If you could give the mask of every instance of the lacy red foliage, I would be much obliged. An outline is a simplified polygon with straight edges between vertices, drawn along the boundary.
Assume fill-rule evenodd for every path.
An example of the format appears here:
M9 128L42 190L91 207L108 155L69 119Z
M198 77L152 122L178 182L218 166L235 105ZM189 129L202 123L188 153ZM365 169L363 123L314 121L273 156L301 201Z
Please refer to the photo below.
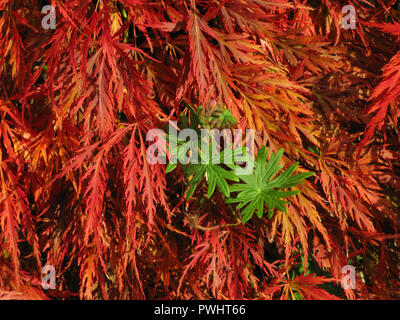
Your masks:
M56 29L43 30L42 25L44 0L0 0L0 165L0 299L35 299L80 297L86 299L243 299L400 299L399 205L400 177L399 111L400 91L400 14L398 1L278 0L196 0L51 0L56 10ZM161 128L187 111L186 104L211 108L215 101L229 109L242 129L257 129L256 148L266 145L273 151L286 150L282 162L286 167L298 160L300 172L314 171L315 175L299 186L300 193L292 197L286 212L275 211L271 217L255 218L243 225L235 217L234 210L217 190L209 200L206 186L199 186L190 201L184 200L185 178L179 169L167 175L163 164L150 165L146 158L146 133L153 128ZM45 291L41 287L41 270L43 265L53 265L57 273L57 289ZM350 264L357 270L357 289L341 290L342 268ZM342 28L342 6L352 4L357 9L357 25L355 30Z

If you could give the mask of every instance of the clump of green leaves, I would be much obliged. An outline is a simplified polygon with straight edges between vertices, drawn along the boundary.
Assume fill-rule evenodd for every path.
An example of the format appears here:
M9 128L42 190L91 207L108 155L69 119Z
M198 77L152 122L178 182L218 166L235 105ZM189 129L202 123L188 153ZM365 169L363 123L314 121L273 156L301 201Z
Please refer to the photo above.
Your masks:
M269 149L264 146L259 150L253 170L250 174L238 174L236 169L240 166L234 163L246 162L246 148L234 148L231 144L223 150L215 153L213 149L209 148L210 144L201 144L200 138L195 144L190 144L191 150L196 147L196 153L200 156L199 163L190 162L182 164L187 183L186 197L189 201L199 184L205 179L208 185L207 198L211 198L216 188L226 197L226 203L237 203L237 209L241 210L241 218L243 224L252 218L255 212L259 218L263 217L266 208L268 212L268 218L271 218L275 208L280 211L286 212L286 206L289 202L281 199L297 194L300 190L286 190L299 184L305 179L314 174L313 172L308 172L292 175L299 163L297 162L288 167L280 176L278 172L283 168L283 164L279 164L285 149L281 149L276 153L272 153L268 162ZM205 121L200 107L196 112L190 107L192 115L189 119L185 117L183 123L189 127L198 129L211 123ZM219 109L215 112L218 116L218 127L225 123L231 125L236 123L232 115ZM178 143L172 153L180 157L187 153L188 147L188 142L177 139ZM178 164L169 164L166 170L167 174L176 168ZM228 163L221 161L223 159L233 160ZM237 193L236 197L231 197L231 192ZM228 180L237 183L229 185ZM213 161L203 161L206 157ZM204 145L208 147L202 151Z

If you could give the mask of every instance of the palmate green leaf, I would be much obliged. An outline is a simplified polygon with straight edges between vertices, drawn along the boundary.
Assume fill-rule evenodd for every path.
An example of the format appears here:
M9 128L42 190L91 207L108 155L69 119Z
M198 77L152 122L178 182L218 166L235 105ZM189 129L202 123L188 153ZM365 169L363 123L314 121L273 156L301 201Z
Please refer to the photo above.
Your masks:
M204 153L200 152L200 159L202 163L196 164L190 164L184 167L185 176L189 179L189 187L186 195L187 199L190 199L200 182L205 178L208 185L207 198L211 198L217 186L219 190L225 197L230 198L230 189L227 180L238 182L239 180L235 173L222 167L220 164L225 159L233 159L233 155L238 153L237 149L233 150L228 148L215 155L209 156L210 161L204 157Z
M192 196L200 182L205 179L208 185L207 197L211 198L217 186L222 194L226 197L230 197L230 189L227 180L238 182L239 180L233 171L236 167L233 162L234 158L241 162L244 148L233 148L229 146L222 151L214 154L212 148L208 148L205 150L198 149L199 163L191 163L183 164L183 170L187 180L188 180L188 188L186 192L186 197L188 201ZM181 159L186 151L187 144L178 139L178 144L173 150L170 146L170 150L178 159ZM178 164L176 163L169 163L166 168L166 174L177 168ZM221 166L221 162L227 164L228 170ZM199 146L201 143L198 143L194 148Z
M173 139L177 142L173 145L169 143L168 148L172 156L182 165L184 173L188 182L188 187L186 193L187 201L191 198L200 182L205 179L208 185L207 197L210 198L217 187L225 197L230 197L230 191L227 180L238 182L239 180L233 171L238 167L234 164L234 160L241 161L246 158L242 155L246 152L244 148L235 148L231 145L219 152L211 147L212 141L212 137L200 137L203 139L211 139L203 145L200 139L195 142L188 142L170 134L166 134L168 143ZM205 125L204 119L199 115L203 113L201 105L195 111L192 106L187 105L190 112L190 118L181 116L182 124L187 127L196 130ZM178 163L169 163L166 168L166 173L170 173L177 168ZM186 157L188 149L196 152L194 153L188 162L183 161ZM229 115L225 112L222 120L233 122ZM226 164L227 169L220 165L221 163ZM197 159L199 163L192 161ZM205 146L205 150L200 149Z
M200 182L205 178L206 178L208 185L207 198L210 198L214 192L217 185L221 193L226 197L230 197L230 191L229 186L227 180L235 181L239 181L239 180L234 173L223 168L217 164L192 164L188 166L190 170L185 170L186 175L193 175L189 182L189 188L186 195L187 199L189 200L193 194L197 187Z
M238 175L242 183L235 184L230 187L230 192L237 192L236 198L231 198L226 200L227 203L238 203L237 208L242 210L241 215L243 224L247 222L252 217L255 211L259 218L263 217L265 205L268 209L268 218L271 218L275 208L280 211L286 212L286 207L287 201L281 200L299 193L299 191L291 190L280 190L295 186L315 173L309 172L292 175L299 163L294 163L281 174L277 175L279 171L284 166L278 163L281 160L284 150L280 149L277 153L273 153L267 163L268 149L263 146L259 151L256 159L254 171L249 175Z

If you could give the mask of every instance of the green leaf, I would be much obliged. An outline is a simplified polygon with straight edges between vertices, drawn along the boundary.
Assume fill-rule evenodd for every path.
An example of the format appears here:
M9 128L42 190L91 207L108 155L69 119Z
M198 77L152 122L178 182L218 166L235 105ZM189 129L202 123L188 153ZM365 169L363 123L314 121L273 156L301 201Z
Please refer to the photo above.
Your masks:
M275 208L280 211L286 212L286 206L289 202L281 200L299 193L299 190L281 190L297 185L303 180L314 174L313 172L309 172L292 175L299 163L295 163L288 167L282 174L278 175L278 171L282 169L283 165L279 163L285 150L281 149L276 153L272 153L268 162L267 159L269 153L269 149L263 146L258 152L254 170L250 175L239 175L241 182L233 185L229 188L231 192L237 192L236 198L231 198L226 200L227 203L237 203L237 209L241 210L242 223L246 223L255 213L261 219L264 214L264 208L267 207L268 211L268 218L271 219Z
M177 164L169 163L168 165L167 163L166 170L166 174L167 174L176 169L177 168Z
M205 177L208 185L207 198L211 198L217 186L219 190L225 197L230 197L230 191L229 186L227 180L235 181L235 182L239 181L233 171L229 171L221 167L219 164L208 163L206 164L189 164L184 170L186 176L189 180L189 190L187 193L187 199L189 200L193 194L197 187L200 182L204 179Z

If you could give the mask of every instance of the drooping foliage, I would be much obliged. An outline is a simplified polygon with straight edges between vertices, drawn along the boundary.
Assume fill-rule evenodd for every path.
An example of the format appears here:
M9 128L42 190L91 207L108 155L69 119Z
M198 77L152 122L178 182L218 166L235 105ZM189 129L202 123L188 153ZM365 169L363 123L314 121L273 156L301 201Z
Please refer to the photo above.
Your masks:
M42 29L42 7L49 3L38 0L0 0L0 189L0 299L24 298L143 299L334 299L395 299L400 297L399 205L400 179L399 107L400 91L400 3L392 0L291 0L87 0L49 1L56 9L56 29ZM256 130L255 149L260 151L254 179L226 174L226 167L211 175L197 181L179 165L167 174L165 164L151 164L146 157L147 133L154 128L164 129L169 122L189 119L192 110L202 110L203 124L210 128L251 129ZM58 273L56 290L41 290L41 270L44 265L53 265ZM357 272L356 289L341 290L342 267L353 265ZM342 6L353 5L357 13L356 29L342 29ZM261 198L261 188L288 198L273 205L266 194ZM277 179L284 191L267 189ZM226 175L222 182L218 172Z

